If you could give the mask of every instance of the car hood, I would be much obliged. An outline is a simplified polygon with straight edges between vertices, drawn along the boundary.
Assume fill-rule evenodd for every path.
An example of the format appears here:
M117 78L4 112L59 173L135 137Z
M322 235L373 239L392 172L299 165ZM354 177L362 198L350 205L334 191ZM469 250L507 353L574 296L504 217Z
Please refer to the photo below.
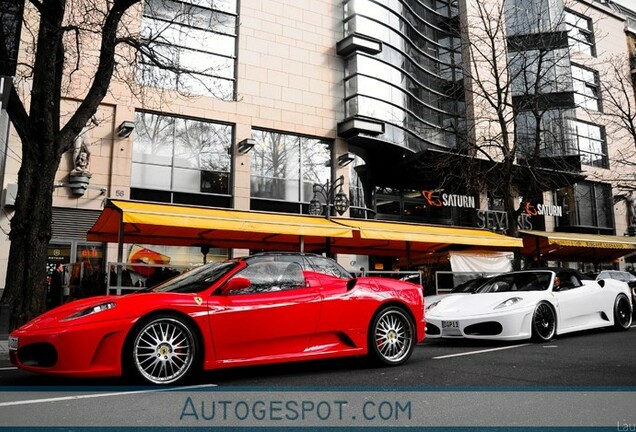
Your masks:
M116 319L135 319L142 314L159 307L167 305L187 302L194 308L203 302L194 302L195 295L191 294L167 293L135 293L123 296L99 296L73 301L62 305L42 314L23 325L18 331L58 328L64 328L89 322L98 322ZM77 318L68 319L73 315L91 308L108 303L115 303L113 308L90 314Z
M446 294L442 294L426 296L424 299L425 299L425 304L426 306L436 302L445 298L449 296L460 296L471 295L471 293L448 293Z
M528 291L526 292L513 292L491 293L460 295L449 295L439 299L437 305L432 309L427 311L427 317L452 318L459 318L463 316L469 316L489 314L496 312L502 312L527 307L534 304L540 299L545 297L548 293L545 291ZM512 306L496 309L494 308L507 300L516 297L522 299ZM432 302L427 302L427 306L431 306Z

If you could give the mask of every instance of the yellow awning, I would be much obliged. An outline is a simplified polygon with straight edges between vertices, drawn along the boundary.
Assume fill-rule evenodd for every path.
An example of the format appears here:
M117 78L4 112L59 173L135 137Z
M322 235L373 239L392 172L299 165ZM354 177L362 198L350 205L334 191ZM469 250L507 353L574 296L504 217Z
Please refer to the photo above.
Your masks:
M615 249L625 249L632 250L636 249L636 238L632 237L588 234L553 232L527 231L522 231L522 233L546 238L549 244L565 247L579 247L592 248Z
M277 244L298 244L299 238L352 237L352 228L331 222L324 217L292 215L165 204L112 200L107 205L93 227L88 233L88 241L118 242L120 223L123 227L123 241L130 243L185 245L208 244L220 247L255 247L263 242L271 242L273 246Z
M521 238L516 238L494 233L490 231L467 228L460 228L389 222L365 220L343 219L337 219L338 223L356 229L362 239L396 241L432 244L448 244L510 248L511 247L522 247L523 243Z
M636 238L632 237L588 234L556 232L528 231L521 231L524 241L523 253L545 260L561 260L571 262L610 262L636 250Z
M522 240L478 229L458 228L389 222L337 218L329 220L324 217L247 211L154 203L110 200L87 236L90 241L173 245L178 246L203 246L260 250L303 250L307 252L323 252L328 240L330 252L368 255L409 256L415 253L431 253L452 245L485 247L501 249L522 246Z

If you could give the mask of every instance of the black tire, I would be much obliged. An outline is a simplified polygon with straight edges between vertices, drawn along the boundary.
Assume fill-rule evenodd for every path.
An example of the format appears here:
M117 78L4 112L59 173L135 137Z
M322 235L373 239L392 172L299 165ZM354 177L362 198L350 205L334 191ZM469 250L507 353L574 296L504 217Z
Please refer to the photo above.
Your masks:
M154 316L140 324L133 333L129 344L127 344L129 367L136 377L140 378L147 383L158 385L173 384L184 380L191 374L198 362L199 343L197 337L190 324L178 317L169 315Z
M618 330L628 330L631 326L633 317L630 303L628 298L624 294L620 294L616 298L613 311L614 317L614 328Z
M556 316L554 310L550 304L546 302L540 302L536 307L532 319L532 339L538 342L546 342L553 338L556 333Z
M376 363L383 365L395 366L406 362L410 357L416 344L416 331L411 317L401 308L392 306L382 309L375 315L370 327L368 336L369 354Z

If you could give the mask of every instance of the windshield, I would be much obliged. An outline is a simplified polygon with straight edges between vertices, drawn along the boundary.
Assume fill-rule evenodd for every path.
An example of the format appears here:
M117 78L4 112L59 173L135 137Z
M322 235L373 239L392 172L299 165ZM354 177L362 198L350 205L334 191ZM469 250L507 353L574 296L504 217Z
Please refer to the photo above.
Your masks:
M488 279L486 278L479 278L470 280L459 285L453 288L449 293L471 293L475 291L479 287Z
M177 276L161 284L145 290L148 292L164 292L187 293L197 293L208 288L226 274L238 264L235 260L221 263L211 263L194 269Z
M476 292L481 293L506 292L515 291L540 291L548 289L552 276L552 272L524 272L520 273L510 273L492 278L479 288Z

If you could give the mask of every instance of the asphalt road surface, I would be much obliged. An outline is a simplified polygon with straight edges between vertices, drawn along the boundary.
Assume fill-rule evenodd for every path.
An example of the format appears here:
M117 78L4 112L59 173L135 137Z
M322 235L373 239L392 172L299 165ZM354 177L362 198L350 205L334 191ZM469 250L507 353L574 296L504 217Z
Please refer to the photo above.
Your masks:
M619 430L636 430L636 328L626 332L598 330L557 337L548 343L497 343L478 341L447 341L429 340L417 346L411 359L403 366L391 368L374 367L363 358L344 359L228 369L205 373L187 386L169 389L158 387L132 387L122 379L80 380L36 375L12 368L5 359L0 360L0 430L11 430L15 427L47 427L73 430L83 427L150 427L156 429L188 426L199 427L287 427L312 426L316 429L363 427L501 427L568 427L601 426Z
M461 340L428 340L417 346L411 359L403 366L390 368L375 367L363 358L356 358L228 369L205 373L195 380L194 384L212 384L220 386L379 386L384 387L401 386L636 386L636 327L626 332L603 329L560 336L547 343L515 342L503 343ZM120 379L96 380L79 380L39 375L17 370L9 365L5 358L0 363L0 386L128 386L127 382Z

